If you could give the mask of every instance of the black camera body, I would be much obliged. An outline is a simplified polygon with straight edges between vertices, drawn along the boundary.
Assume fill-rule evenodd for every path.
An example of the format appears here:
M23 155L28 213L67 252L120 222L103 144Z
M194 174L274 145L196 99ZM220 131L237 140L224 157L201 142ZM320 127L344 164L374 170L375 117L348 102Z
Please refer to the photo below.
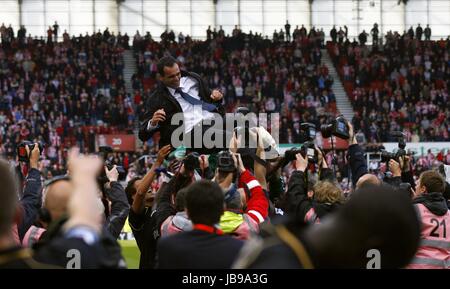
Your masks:
M286 151L284 155L285 162L290 162L296 160L296 154L301 154L303 158L307 158L309 163L318 163L318 154L312 141L307 141L299 148L293 148L289 150Z
M286 162L292 161L296 159L296 154L300 153L303 158L307 158L309 163L318 163L318 152L316 151L314 142L316 134L316 128L314 124L310 123L301 123L300 128L304 133L304 137L306 140L301 146L300 148L293 148L285 152L285 156L284 157Z
M318 152L316 151L314 142L316 135L316 128L314 124L310 123L301 123L300 125L300 129L305 132L305 137L306 141L302 144L300 151L300 152L304 158L308 157L308 162L311 163L318 163Z
M347 121L344 116L340 115L329 124L321 125L320 129L323 137L325 138L329 138L333 135L340 138L344 139L348 139L350 138L349 129L347 122Z
M385 151L387 150L381 150L381 161L386 163L390 161L392 159L398 162L399 162L401 156L402 157L408 155L408 154L405 149L406 145L406 141L405 143L403 132L396 131L391 133L392 138L393 137L397 137L398 147L398 149L396 153Z
M308 141L304 142L300 150L303 157L306 158L307 156L309 164L310 163L318 163L318 153L315 148L315 145L313 141Z
M114 164L109 161L108 160L108 155L109 153L113 153L113 149L109 146L100 146L99 148L99 152L102 157L104 161L104 166L106 166L108 170L111 170L114 166ZM123 180L126 176L126 172L123 166L117 166L116 164L116 168L119 174L119 179ZM108 181L105 174L104 174L103 170L101 171L103 172L100 177L101 178L102 178L107 181L105 183Z
M225 150L218 153L218 160L217 167L219 171L226 172L232 172L236 171L236 168L232 154L228 151Z
M200 155L199 154L195 152L192 152L185 156L183 162L185 170L192 171L193 171L196 169L200 168L200 164L199 159Z
M29 141L24 141L20 143L17 148L17 153L19 161L24 162L29 162L30 156L31 156L31 152L34 150L36 143ZM43 144L39 142L37 144L39 149L39 153L41 154L43 150ZM30 147L29 148L29 153L27 153L26 146Z

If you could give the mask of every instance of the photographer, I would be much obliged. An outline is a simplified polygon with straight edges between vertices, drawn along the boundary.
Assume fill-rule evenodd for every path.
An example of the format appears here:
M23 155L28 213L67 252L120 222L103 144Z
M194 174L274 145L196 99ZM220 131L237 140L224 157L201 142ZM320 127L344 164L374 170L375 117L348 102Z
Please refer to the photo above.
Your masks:
M390 159L388 164L389 170L393 176L389 177L385 177L382 181L400 189L405 190L412 198L415 190L415 183L414 178L411 171L410 164L410 156L406 156L399 157L399 162L393 159Z
M419 178L416 188L413 203L418 214L421 224L421 241L420 246L414 258L408 267L411 269L449 269L450 249L447 235L450 230L450 212L447 206L447 203L443 195L445 191L446 183L442 175L435 171L430 170L422 173Z
M296 154L296 159L294 163L296 171L293 172L290 178L287 194L287 202L288 204L287 213L294 218L299 219L307 223L320 223L320 221L325 215L339 207L342 202L342 192L333 182L332 175L329 170L327 163L323 156L322 152L316 148L319 156L319 166L322 167L322 173L319 174L321 178L319 182L312 187L312 192L309 192L305 182L305 173L308 167L308 157L303 157L301 153Z
M115 164L110 170L105 166L104 168L108 182L104 185L107 199L110 204L111 204L109 213L106 222L106 227L113 237L117 239L119 237L128 215L130 208L130 206L127 200L125 191L122 185L118 181L119 173Z
M170 145L167 145L159 150L157 158L150 170L143 178L133 178L128 184L125 191L131 208L129 215L129 223L140 251L140 258L139 269L153 269L155 265L156 247L156 240L153 235L153 231L156 224L156 218L153 214L157 211L152 209L155 197L151 189L151 185L156 175L156 169L161 166L165 158L170 153ZM162 184L161 191L163 189L166 184Z
M225 234L229 234L238 239L245 240L249 238L251 233L258 233L260 223L264 222L268 215L268 200L260 184L250 172L244 166L240 154L234 154L227 151L223 151L218 155L219 163L214 180L218 183L225 193L225 201L226 209L220 220L220 226Z
M380 184L380 180L376 177L368 173L367 163L364 154L362 147L358 144L355 136L354 131L353 125L348 121L347 123L349 130L349 134L350 138L348 140L349 147L348 148L348 158L350 166L352 178L352 183L354 188L360 187L363 183Z

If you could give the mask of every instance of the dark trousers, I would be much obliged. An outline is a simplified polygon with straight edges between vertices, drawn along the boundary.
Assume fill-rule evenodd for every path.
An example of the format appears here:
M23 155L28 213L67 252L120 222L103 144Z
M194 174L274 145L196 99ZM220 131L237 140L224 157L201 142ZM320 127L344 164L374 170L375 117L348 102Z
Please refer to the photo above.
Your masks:
M196 152L200 154L215 154L223 150L228 150L233 131L232 129L227 130L225 123L219 127L214 127L214 121L210 124L203 124L201 122L194 126L192 130L183 136L184 145L187 153L192 152Z

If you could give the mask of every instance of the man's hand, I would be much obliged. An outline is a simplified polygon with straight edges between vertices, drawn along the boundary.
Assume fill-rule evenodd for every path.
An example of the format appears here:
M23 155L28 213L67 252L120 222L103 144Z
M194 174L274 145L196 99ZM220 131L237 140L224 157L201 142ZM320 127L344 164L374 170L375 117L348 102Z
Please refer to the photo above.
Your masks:
M303 157L299 152L297 155L296 153L296 159L295 164L296 170L304 172L306 169L308 165L308 159Z
M33 168L38 169L39 165L39 160L40 154L39 147L38 143L35 143L34 146L33 150L31 151L30 162L30 167ZM26 145L26 150L28 155L30 155L30 149L28 145Z
M205 155L201 155L199 158L200 169L203 171L208 168L209 164L208 157Z
M166 117L166 115L164 109L158 109L153 115L152 119L150 121L151 125L154 126L158 125L159 122L164 121L165 121Z
M103 163L99 157L94 155L85 156L79 154L79 148L72 148L69 153L68 164L68 168L72 177L77 180L88 179L94 179L95 181L97 175L101 168Z
M68 165L72 176L71 181L74 185L74 191L71 195L68 205L68 210L70 218L66 223L64 227L68 229L79 226L88 226L100 233L102 221L102 210L99 209L98 203L97 186L96 177L102 166L102 162L100 158L96 156L89 156L79 155L79 148L74 148L69 151Z
M401 171L400 164L394 160L392 158L389 162L389 169L392 173L394 177L400 177L401 175Z
M350 121L347 121L347 124L349 128L349 136L350 136L348 140L349 145L357 144L356 138L355 135L353 126Z
M408 172L410 168L410 156L406 155L399 158L400 164L400 165L402 172Z
M218 90L213 90L211 94L211 96L210 96L213 101L218 101L222 99L223 98L223 94Z
M233 135L230 141L229 148L230 151L233 155L233 153L237 153L238 148L240 148L241 139L241 135L240 134L238 138L235 132L233 132Z
M161 148L158 152L158 153L156 161L159 167L164 161L164 160L171 151L171 146L170 144Z
M115 165L110 169L112 170L108 170L107 166L104 167L106 175L110 183L111 182L117 182L119 175L119 171L118 173L117 166Z
M322 151L323 150L320 150L316 145L315 148L316 152L317 150L318 160L319 167L324 168L328 168L328 165L325 157Z
M238 169L239 173L243 173L246 169L245 168L240 154L238 153L232 153L233 159L235 163L236 168Z

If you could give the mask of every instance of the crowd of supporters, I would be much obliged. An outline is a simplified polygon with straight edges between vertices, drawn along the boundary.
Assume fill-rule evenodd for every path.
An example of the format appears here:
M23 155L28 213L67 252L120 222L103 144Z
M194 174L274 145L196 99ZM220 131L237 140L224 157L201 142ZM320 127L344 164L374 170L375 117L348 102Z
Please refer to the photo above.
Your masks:
M46 169L45 176L58 175L66 169L67 148L73 145L79 146L82 151L95 152L96 135L127 131L132 132L135 116L134 106L130 97L125 92L125 83L123 77L123 52L128 46L128 36L116 35L107 31L70 37L65 31L62 35L62 41L56 42L55 30L49 31L48 39L27 37L25 27L21 27L16 38L12 28L2 29L2 40L0 48L0 116L1 152L9 159L15 161L17 145L24 140L41 141L46 147L43 165ZM131 157L120 153L119 158Z
M334 61L355 110L355 116L353 120L356 130L363 133L367 142L381 142L392 141L389 136L390 131L404 131L407 142L442 141L450 141L450 113L448 88L450 84L450 62L449 58L450 40L430 41L428 35L425 41L421 41L422 33L418 26L415 35L412 28L402 35L396 32L388 31L383 44L369 46L355 41L335 42L328 43L328 50Z
M126 264L117 240L127 217L140 251L140 268L184 269L273 268L366 268L368 250L384 252L380 268L447 268L450 254L446 232L450 230L449 191L450 168L441 164L450 162L450 152L424 156L418 159L406 155L392 158L373 174L367 164L363 149L357 140L362 136L371 141L388 141L385 131L415 129L429 121L419 140L448 140L448 42L425 42L389 34L385 46L368 50L367 46L347 42L344 30L328 46L343 75L345 86L363 94L353 97L357 114L352 123L346 124L349 131L348 150L334 157L315 146L316 161L312 161L298 150L265 162L265 149L259 145L254 156L239 148L239 140L234 134L229 149L208 157L194 155L180 156L170 155L171 146L158 147L155 138L135 152L110 155L104 165L97 157L78 154L95 152L95 134L132 130L137 117L145 109L144 102L157 80L157 63L159 58L168 53L175 56L182 67L200 73L212 88L218 88L224 95L224 103L230 113L243 104L255 112L281 112L280 130L282 143L300 143L304 140L299 125L303 122L311 122L317 127L334 117L336 110L331 78L327 67L321 64L321 50L324 46L323 31L295 28L291 42L288 26L284 26L289 37L280 31L273 40L235 28L231 36L208 28L206 41L195 41L187 36L164 32L161 43L154 41L150 35L135 35L132 43L139 70L132 80L134 95L126 95L123 77L123 51L128 47L127 38L108 32L71 38L64 32L62 42L57 42L57 28L49 29L47 40L26 38L23 26L18 38L8 30L2 29L2 44L0 50L0 79L1 101L0 120L2 153L9 162L0 160L0 258L0 268L126 268ZM37 146L26 148L28 159L26 171L16 161L16 149L22 140L42 141L47 146L42 155ZM119 167L107 165L110 161L127 169L126 188L119 183ZM67 251L80 250L83 257L80 262L67 262ZM21 186L17 186L10 164L18 165L18 173L24 173ZM56 175L65 175L42 185L42 177L50 178ZM141 155L154 154L150 167ZM68 152L70 146L79 147Z
M211 88L218 88L224 95L224 101L228 112L233 112L236 107L247 105L255 113L281 112L280 143L302 143L300 135L300 123L308 121L319 125L336 112L335 96L331 88L333 81L326 66L321 63L321 51L324 39L319 30L311 29L308 33L305 27L294 29L292 42L278 36L271 40L259 34L244 33L236 26L231 36L225 34L221 27L218 31L207 29L207 41L195 41L188 37L177 43L173 38L165 38L160 42L154 41L148 33L144 38L136 34L133 45L139 72L133 77L133 89L135 89L135 102L140 103L146 97L157 82L157 62L163 56L169 54L177 58L183 69L196 72L206 79Z

